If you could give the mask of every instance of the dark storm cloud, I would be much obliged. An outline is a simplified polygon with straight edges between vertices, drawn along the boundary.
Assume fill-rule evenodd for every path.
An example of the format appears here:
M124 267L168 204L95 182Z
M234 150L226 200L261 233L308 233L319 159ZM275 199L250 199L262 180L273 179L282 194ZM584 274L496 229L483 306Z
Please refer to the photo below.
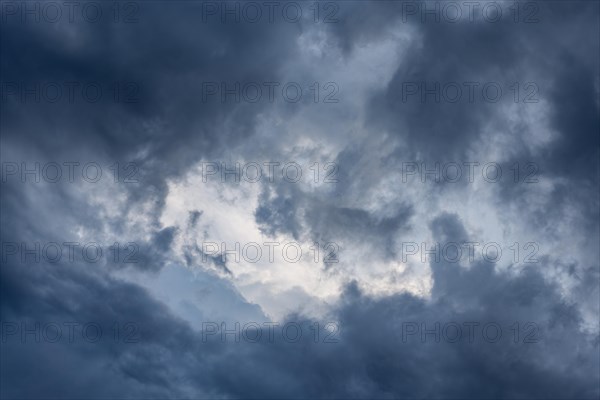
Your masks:
M540 22L532 24L517 24L507 18L495 23L428 23L416 24L416 29L423 38L409 50L387 88L373 99L371 126L390 130L407 141L412 151L422 154L425 160L446 161L466 158L465 153L474 140L488 135L487 128L491 122L501 130L510 131L500 107L514 101L513 93L508 88L515 82L535 82L539 88L538 99L549 100L553 109L552 126L560 130L562 138L555 144L557 156L582 142L587 144L585 152L598 154L598 105L595 101L594 84L597 62L587 60L598 46L598 39L594 32L594 20L598 4L586 3L554 2L541 6ZM436 82L442 86L455 82L462 86L463 96L455 103L442 99L437 103L433 94L408 95L407 83L427 84L426 89L432 90ZM482 98L482 85L495 81L503 88L503 95L497 103ZM589 27L585 34L589 40L582 41L580 36L570 35L567 28L576 21ZM478 84L473 101L469 100L464 82L473 82ZM550 12L566 14L572 19L557 20ZM562 164L555 156L548 161L549 165ZM547 41L549 35L560 37L560 41ZM528 104L520 104L521 109Z
M53 323L61 327L64 336L59 343L36 342L33 334L21 340L20 334L3 343L3 381L12 383L3 386L3 396L14 397L24 396L41 397L49 395L70 397L91 396L121 397L125 392L138 396L168 396L178 391L172 368L178 362L170 358L176 351L183 360L181 350L176 343L190 331L184 324L171 316L164 306L152 299L138 286L109 279L101 273L91 273L80 265L75 268L60 266L37 266L31 271L10 264L3 267L2 315L4 323L17 323L20 332L23 321L29 329L34 329L36 322L43 326ZM98 324L104 333L98 342L83 339L82 326L89 323ZM135 327L129 342L114 339L112 330L115 324L122 329L128 323ZM66 323L78 323L73 342L68 342ZM169 352L168 358L164 358L162 341L175 345ZM35 386L29 381L32 374L38 376ZM142 331L144 345L137 345ZM96 331L90 330L90 338L94 337Z
M109 17L94 24L83 21L73 24L64 19L57 23L22 23L20 19L8 16L2 27L2 53L1 68L3 83L21 85L25 90L52 82L60 85L65 93L60 102L35 101L31 95L23 105L18 96L4 93L2 116L2 156L4 162L26 162L29 169L36 163L97 162L103 167L104 178L110 176L109 164L134 162L136 183L119 185L129 193L129 201L121 208L123 216L112 221L116 230L127 219L127 212L139 207L139 202L152 199L158 217L167 191L166 179L179 176L191 165L202 157L212 153L219 153L235 142L252 136L256 115L270 104L265 101L254 104L209 102L202 101L202 82L268 82L280 80L278 66L291 51L287 43L295 37L298 27L287 23L241 24L201 23L201 1L183 5L160 3L140 3L139 22L131 24L115 24ZM94 82L101 87L104 96L96 103L86 101L76 89L73 104L67 100L65 82L77 82L79 88ZM72 219L95 225L104 223L87 204L79 204L75 198L69 198ZM132 103L114 101L114 83L136 100ZM63 181L45 188L60 197L71 186ZM27 186L15 186L16 191ZM124 86L133 83L133 89Z
M408 153L400 151L388 161L394 166L398 160L425 161L431 166L435 163L470 161L484 163L491 160L473 159L469 152L476 141L485 142L491 129L510 134L517 142L522 139L522 146L510 148L512 157L501 165L506 172L514 164L534 163L542 177L567 179L569 183L556 188L552 207L563 208L566 201L589 213L589 221L593 224L586 229L597 238L598 200L600 141L600 117L598 97L598 59L597 50L600 45L596 30L598 22L598 4L594 2L539 2L538 22L529 24L515 23L508 17L496 23L487 23L480 19L474 23L420 23L419 19L407 18L423 38L406 53L387 89L372 98L369 128L390 131L408 145ZM534 82L540 90L535 97L549 105L548 131L557 131L560 136L542 151L532 151L525 143L525 139L535 133L521 125L516 132L508 123L511 111L503 111L502 107L514 104L513 92L508 87L518 81L521 91L527 82ZM406 82L426 85L431 90L437 81L441 86L452 83L476 82L480 85L473 102L468 101L464 85L462 99L455 103L442 100L436 104L433 94L426 94L424 102L420 90L416 95L406 96ZM498 82L503 90L503 97L496 103L483 100L479 89L488 82ZM519 201L521 187L505 180L501 185L502 202ZM383 34L380 24L358 24L365 34ZM520 102L517 109L524 110L534 105ZM507 4L503 15L511 15ZM396 8L398 19L402 13Z
M4 321L26 321L31 330L35 320L44 324L60 321L92 321L107 329L115 324L137 323L132 343L117 342L108 334L96 343L84 342L77 335L74 343L32 343L34 335L27 335L28 344L21 343L19 334L8 336L11 346L4 346L3 359L15 361L3 366L4 378L3 393L8 396L23 395L37 397L52 393L56 396L121 396L125 393L138 396L223 396L267 398L280 397L373 397L526 398L595 398L599 394L598 377L598 336L587 336L578 329L580 318L576 309L562 301L556 289L533 270L524 270L515 278L496 274L491 264L479 264L468 270L456 264L432 263L434 278L433 298L428 301L408 295L396 295L379 299L367 298L353 283L347 288L341 306L331 317L340 328L335 343L314 343L310 328L313 321L298 315L290 316L290 321L302 323L304 335L298 343L285 342L278 334L272 342L264 338L256 343L221 338L220 334L208 336L208 341L135 285L112 280L100 272L89 274L75 268L41 266L31 271L8 265L2 276L6 290L2 292ZM445 339L437 341L431 332L423 341L420 333L406 337L408 324L424 324L431 331L436 323L478 324L472 342L465 331L460 342L452 343ZM440 215L431 226L436 238L442 241L464 231L458 216ZM533 343L515 342L509 327L515 322L537 324ZM480 328L491 322L501 326L504 334L498 341L485 340ZM22 377L31 373L33 367L39 377L36 385L29 385Z
M387 217L381 217L363 209L344 206L336 202L336 198L328 195L318 196L302 192L297 184L283 182L273 187L265 185L264 190L261 194L259 207L255 211L255 219L265 234L273 236L279 234L287 234L297 240L307 234L313 242L326 242L337 243L341 240L368 242L373 251L382 253L386 257L392 257L396 255L392 245L393 238L403 229L410 229L410 219L413 213L410 206L402 205L394 215ZM352 169L344 169L345 173L340 175L341 182L335 183L333 190L337 191L338 187L347 187L346 182L350 182L345 174Z
M264 343L256 346L247 345L232 359L218 358L216 371L227 371L228 378L217 376L216 381L225 384L231 395L243 397L249 392L261 397L366 397L531 398L595 398L599 390L597 376L599 371L598 350L598 337L582 334L577 327L581 321L576 309L562 301L555 287L547 283L535 270L524 270L515 278L496 274L492 264L479 264L468 270L456 264L432 263L435 283L431 302L406 295L399 295L377 300L365 296L353 285L348 286L342 305L333 317L340 325L340 342L316 345L308 339L296 345ZM492 344L477 336L473 343L449 343L443 339L437 344L431 335L422 343L419 335L411 342L402 342L403 323L426 323L431 330L436 321L441 323L456 322L496 323L506 328L516 321L537 323L538 343L513 343L513 338L507 330L501 341ZM458 216L446 214L436 217L431 227L436 239L442 243L466 234ZM262 371L279 379L262 380L251 374L242 360L259 358ZM582 346L575 350L572 343Z
M4 19L1 25L2 54L0 65L3 85L19 84L28 89L38 84L58 83L65 91L64 82L77 82L80 87L92 82L102 87L103 97L96 103L86 101L77 90L73 104L66 100L55 103L30 99L24 104L11 96L2 99L2 162L68 162L99 162L104 168L115 162L137 164L139 184L120 187L131 190L120 216L109 220L77 195L83 183L38 184L15 181L2 182L2 242L67 241L75 235L64 228L82 225L95 232L110 224L114 234L122 233L127 211L158 195L154 216L158 219L166 189L165 178L176 176L195 161L238 140L252 135L255 117L267 104L202 102L202 82L279 81L279 65L290 51L288 44L298 29L290 24L201 24L200 3L177 4L141 2L138 24L116 25L108 18L94 24L81 21L71 25L65 18L58 23L21 23L18 17ZM2 320L53 321L99 321L107 330L111 323L138 320L151 325L144 348L103 343L91 349L71 344L60 346L2 345L2 383L13 382L11 388L3 384L3 396L90 396L119 397L124 395L163 397L186 393L174 379L173 366L180 362L182 369L194 369L185 363L184 344L194 342L179 335L187 331L184 324L171 318L165 308L135 285L122 283L93 270L102 266L79 263L71 269L63 266L2 262ZM127 265L154 272L165 266L175 228L158 229L156 222L149 222L156 227L150 239L126 237L140 246L137 263ZM161 359L161 342L181 343L175 359ZM116 102L113 97L115 82L131 97ZM45 376L33 385L27 376Z
M335 194L344 199L360 193L365 194L389 171L401 171L404 162L425 163L430 170L437 164L472 162L483 164L496 161L497 156L478 153L476 145L498 150L503 160L497 163L505 174L500 182L491 186L497 193L496 207L503 212L517 204L525 221L545 232L551 232L567 213L574 213L592 247L600 238L598 227L599 210L600 104L598 97L598 4L594 2L537 2L534 23L514 22L514 3L501 3L503 17L497 22L488 22L481 14L481 3L472 23L467 18L459 22L435 21L435 14L407 14L407 4L420 10L434 8L434 2L347 2L340 7L340 23L328 26L347 58L367 44L386 39L394 28L410 28L415 39L402 56L389 84L369 99L365 127L369 138L356 135L338 155L336 162L340 168L340 183L335 186ZM257 221L271 223L271 232L288 230L296 237L300 229L297 204L307 205L306 201L295 201L287 188L281 187L268 208L263 201L257 212ZM363 160L381 157L355 143L366 143L371 138L391 134L402 145L381 159L378 175L365 171ZM306 229L340 231L346 229L338 213L326 212L305 222ZM536 180L553 179L553 187L542 206L531 199L540 189L522 183L523 176L531 171L529 165L535 168ZM457 84L462 90L462 98L454 103L445 99L443 89L447 84ZM503 94L497 102L484 97L483 87L487 84L499 85ZM547 118L535 123L527 123L520 113L540 113L538 106L548 110ZM457 184L429 185L430 191L441 192L462 189L467 185L465 179ZM439 85L437 102L434 94L408 93L418 84L430 90ZM532 137L551 137L555 133L557 137L539 148L529 143ZM492 142L493 134L499 133L510 139L510 145ZM510 174L516 164L521 168L519 181L515 182ZM523 102L533 88L533 103ZM519 87L518 103L514 98L514 83ZM471 101L469 91L470 84L475 84ZM332 196L328 202L335 203L339 200ZM522 119L515 126L513 118ZM380 231L384 237L390 232ZM373 231L364 236L373 237ZM324 207L308 207L312 210Z
M61 102L49 104L48 100L35 103L32 98L24 105L9 94L4 104L2 124L4 151L17 147L26 149L30 160L62 159L86 161L135 162L139 168L139 177L147 187L153 186L164 192L164 178L177 175L201 157L252 135L256 115L269 103L264 101L253 104L247 102L222 104L218 101L203 101L203 82L226 82L231 86L236 82L276 82L280 80L279 66L291 51L288 43L297 33L298 27L287 23L241 24L201 23L201 2L178 4L148 2L140 3L139 22L130 24L116 24L108 18L94 24L81 21L72 25L65 19L56 24L22 23L19 18L9 18L2 25L2 82L22 84L25 89L37 84L59 83L65 93ZM87 83L96 83L101 87L103 96L96 104L86 101L79 92ZM67 103L65 82L79 82L73 104ZM121 85L123 100L114 101L115 84ZM6 154L4 158L9 161L11 154ZM136 188L135 193L145 193Z
M539 177L567 179L569 183L555 187L556 207L574 203L584 212L591 211L589 233L596 235L598 168L600 145L598 134L600 127L597 80L598 58L593 56L600 45L596 33L598 5L592 2L560 2L536 3L535 23L516 22L509 4L502 4L503 18L492 24L482 17L480 4L471 23L468 19L455 23L434 21L432 14L424 24L421 13L408 14L406 2L347 2L340 5L340 22L327 26L347 56L367 43L385 39L393 28L409 27L417 38L403 56L389 84L370 98L365 128L371 136L390 132L403 146L381 160L379 176L366 176L361 160L378 157L351 141L338 155L336 163L340 168L340 184L335 185L335 193L341 197L367 191L389 170L401 170L403 162L425 162L431 169L435 163L494 162L485 155L473 155L474 145L484 143L492 132L503 132L518 146L511 146L508 159L499 163L505 178L516 162L522 167L533 163ZM296 202L288 189L280 184L277 195L268 208L263 200L257 212L257 221L271 224L270 232L287 230L296 238L300 231ZM541 133L532 132L537 128L521 123L515 128L509 120L513 112L533 109L541 100L549 109L548 128L543 127ZM406 84L423 84L429 90L437 83L442 87L453 82L462 88L462 98L457 102L435 101L435 95L408 94ZM508 178L498 184L500 204L521 201L521 187ZM542 150L530 148L526 138L537 135L549 136L552 130L558 132L559 137ZM503 94L497 103L484 97L483 87L487 84L500 85ZM523 103L524 98L531 90L530 82L536 85L534 103ZM432 9L435 3L408 2L411 7ZM514 82L519 84L518 104L514 102ZM439 189L455 188L459 185L439 185ZM369 138L351 135L359 143ZM531 217L543 210L528 210ZM470 83L475 98L470 100Z
M402 2L380 2L372 6L360 3L341 8L350 14L344 23L333 25L332 30L349 50L371 38L380 38L387 34L386 27L407 25L413 28L420 37L403 57L389 85L372 99L368 128L390 131L408 144L408 151L419 156L410 157L405 153L396 153L396 159L411 161L417 159L431 163L470 160L467 152L474 141L486 138L490 124L496 129L507 133L512 131L501 108L514 102L510 85L518 81L522 89L526 82L536 83L540 91L534 97L548 102L551 110L548 129L557 130L560 135L543 154L534 154L524 144L507 164L526 161L536 163L544 174L563 177L580 182L598 184L598 170L600 118L598 96L598 36L596 30L598 19L598 4L594 2L559 2L537 3L536 23L514 23L511 5L503 4L503 18L494 23L486 22L480 12L474 11L474 22L462 21L454 24L442 18L439 23L434 20L436 13L427 15L420 10L434 9L434 2L407 2L419 10L414 16ZM442 87L450 83L458 83L464 92L456 104L443 99L436 103L434 94L407 94L412 89L402 85L425 84L430 91L437 82ZM482 85L494 81L502 86L503 95L498 103L485 101L481 92ZM473 102L468 101L468 90L464 82L478 83ZM532 132L522 130L514 134L524 138ZM360 18L353 12L355 7L361 10ZM519 104L519 108L527 108L528 104Z
M430 300L404 294L370 298L352 282L327 317L339 325L339 343L313 343L308 333L299 343L233 343L215 338L203 343L201 332L179 317L139 284L125 282L113 275L128 269L121 265L25 263L14 257L2 261L0 297L3 323L97 322L106 333L100 342L50 343L21 343L18 334L2 344L2 396L7 397L282 398L421 397L450 398L599 398L599 335L584 333L581 304L568 302L557 285L542 274L550 263L521 271L498 272L492 263L480 262L468 267L444 262L430 263L433 285ZM226 157L230 150L256 134L258 115L271 109L269 103L202 101L202 82L239 81L267 82L281 80L288 61L297 57L295 43L304 28L302 24L239 24L200 23L202 2L140 2L139 23L115 26L108 19L96 24L23 24L14 19L0 25L2 82L97 82L106 90L116 82L133 82L139 90L136 103L117 103L107 94L99 103L22 103L2 99L2 161L95 161L103 164L136 162L140 183L122 186L128 196L110 217L80 197L81 184L26 184L13 180L1 183L2 242L66 241L76 237L79 225L90 231L125 235L128 213L150 201L146 231L123 239L140 245L139 262L128 266L141 273L158 274L170 261L180 229L194 231L206 211L191 211L184 227L162 227L159 220L166 201L168 179L179 180L201 157ZM507 171L513 163L536 162L543 176L565 179L553 189L548 208L530 205L514 184L498 184L497 207L524 206L524 219L546 234L570 210L579 217L592 254L598 241L598 57L598 3L594 2L549 2L540 4L540 23L524 25L505 19L498 23L422 23L411 17L405 24L417 38L400 60L388 85L368 99L365 128L369 135L351 134L345 149L338 149L339 182L328 192L306 192L291 183L264 184L254 216L264 234L366 243L374 259L395 257L392 238L410 234L416 225L425 226L438 243L472 240L458 215L431 210L430 222L415 220L414 207L419 197L398 205L386 216L352 204L403 161L467 162L473 143L486 138L488 128L511 131L502 107L512 104L511 82L536 82L549 110L548 126L560 136L537 153L522 143L502 165ZM402 21L402 2L340 2L338 22L327 27L345 58L363 44L379 41ZM403 102L402 91L404 82L497 81L506 89L502 102L421 102L418 96ZM475 343L402 339L406 323L426 324L429 329L437 322L496 322L505 330L500 342L490 343L479 336ZM598 265L560 265L578 280L573 290L582 304L598 298ZM380 159L375 170L365 171L365 162L380 157L361 144L386 132L406 146ZM222 294L214 303L230 302L243 313L263 313L219 279L207 273L208 286ZM516 322L534 322L540 329L537 343L514 343L509 327ZM112 326L133 323L137 326L135 342L114 341ZM189 267L201 265L202 250L193 242L182 246ZM315 321L303 315L289 315L288 320L301 322L306 333ZM195 304L201 317L223 304ZM212 266L231 275L221 257L211 257ZM279 115L285 120L298 109L287 103ZM112 192L95 189L119 205ZM529 133L525 128L514 133L525 138Z

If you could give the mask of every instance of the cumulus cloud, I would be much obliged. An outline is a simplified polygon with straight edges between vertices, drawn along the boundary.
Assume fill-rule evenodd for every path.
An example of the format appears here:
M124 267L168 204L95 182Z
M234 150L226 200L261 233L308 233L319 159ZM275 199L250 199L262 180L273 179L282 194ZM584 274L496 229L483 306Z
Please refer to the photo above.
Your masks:
M2 330L1 395L8 398L142 398L597 398L600 394L599 136L600 106L598 2L479 2L472 11L463 2L366 2L278 3L272 14L261 2L262 19L254 23L244 2L99 3L103 13L93 23L76 12L71 22L66 9L57 21L48 22L43 3L34 2L28 15L20 2L2 2L0 32L2 190L0 196L2 249L0 290ZM445 250L463 251L458 261Z

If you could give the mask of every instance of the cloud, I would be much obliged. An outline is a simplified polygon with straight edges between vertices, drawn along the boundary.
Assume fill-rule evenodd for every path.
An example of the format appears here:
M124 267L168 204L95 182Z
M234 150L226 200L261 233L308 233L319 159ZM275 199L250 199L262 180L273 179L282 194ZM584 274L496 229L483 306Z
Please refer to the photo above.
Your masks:
M2 239L1 298L2 342L1 388L3 397L286 398L596 398L600 396L599 287L599 139L598 4L593 2L521 2L517 4L481 2L472 18L434 22L424 9L449 5L429 2L333 2L303 5L298 23L279 16L256 23L203 17L212 2L136 3L136 24L117 23L107 2L100 22L25 22L3 5L0 67L2 78L0 229ZM431 246L465 242L496 243L503 256L493 262L478 255L468 262L405 253L407 243ZM230 252L212 252L203 245L208 242L231 248L270 241L297 243L305 252L296 263L277 252L274 260L240 261ZM256 182L219 175L237 165L275 163L279 166ZM229 330L254 322L263 327L260 341L221 335L222 321ZM247 101L248 92L231 93L236 83L262 86L260 101ZM297 342L281 335L285 323L297 323L304 334ZM293 83L302 88L303 98L294 103L281 88ZM463 178L450 183L446 168L451 162L463 167ZM297 182L286 179L284 166L294 163L302 168ZM502 7L498 23L487 20L482 8ZM63 248L58 263L47 260L49 243ZM489 163L503 172L496 182L482 172ZM92 102L84 88L102 88L102 98ZM279 322L273 342L263 323ZM102 249L98 260L90 261L84 248ZM465 163L476 163L474 180L467 179ZM205 164L219 165L219 172L207 177ZM63 330L59 341L51 341L55 323ZM64 242L78 242L72 260ZM63 92L58 102L47 99L57 87ZM497 86L503 90L498 102L488 97ZM447 100L457 87L463 91L459 101ZM57 165L62 169L57 183L49 178ZM99 325L104 333L97 341L90 337ZM76 323L74 341L69 340L69 323ZM266 88L278 82L271 102ZM462 334L457 342L451 334L458 325ZM74 81L73 102L67 92ZM492 338L497 326L503 336Z

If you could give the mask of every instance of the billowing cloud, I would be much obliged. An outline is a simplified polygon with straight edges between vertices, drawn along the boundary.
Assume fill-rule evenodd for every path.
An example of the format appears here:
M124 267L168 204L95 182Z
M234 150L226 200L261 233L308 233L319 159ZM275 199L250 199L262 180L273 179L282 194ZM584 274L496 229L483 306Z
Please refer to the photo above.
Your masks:
M1 395L8 398L304 398L597 398L600 394L600 291L599 172L600 84L598 2L387 2L189 2L85 3L70 10L59 3L3 2L0 9L1 155ZM62 11L54 21L52 6Z

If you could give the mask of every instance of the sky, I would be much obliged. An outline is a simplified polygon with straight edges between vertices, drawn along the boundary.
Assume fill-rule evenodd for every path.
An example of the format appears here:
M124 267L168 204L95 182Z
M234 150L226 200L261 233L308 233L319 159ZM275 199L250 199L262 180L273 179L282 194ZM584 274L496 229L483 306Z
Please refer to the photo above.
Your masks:
M165 399L282 398L595 399L600 397L600 5L598 1L229 1L0 1L0 396L4 398Z

